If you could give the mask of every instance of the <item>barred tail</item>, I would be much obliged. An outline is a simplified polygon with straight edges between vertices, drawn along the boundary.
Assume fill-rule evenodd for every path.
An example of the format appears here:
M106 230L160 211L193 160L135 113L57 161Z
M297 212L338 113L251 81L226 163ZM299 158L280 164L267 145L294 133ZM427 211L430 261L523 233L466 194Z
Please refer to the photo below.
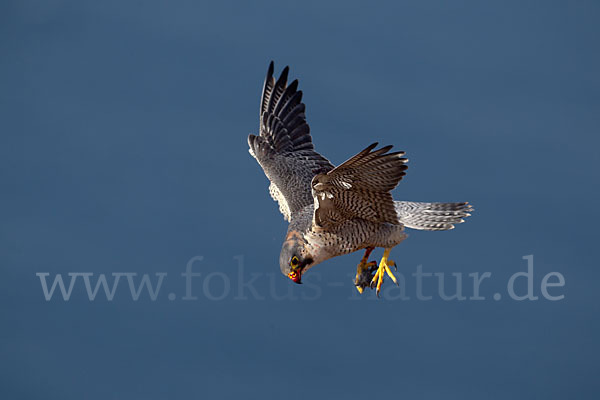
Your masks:
M468 202L456 203L430 203L399 201L395 201L394 204L399 221L406 227L419 230L436 231L453 229L455 224L463 223L465 218L471 215L468 213L473 210L471 206Z

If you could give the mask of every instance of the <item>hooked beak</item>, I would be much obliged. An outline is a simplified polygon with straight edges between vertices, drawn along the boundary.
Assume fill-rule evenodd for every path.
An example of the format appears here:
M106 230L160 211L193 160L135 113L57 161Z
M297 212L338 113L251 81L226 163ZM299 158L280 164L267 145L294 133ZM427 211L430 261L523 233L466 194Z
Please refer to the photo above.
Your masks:
M302 284L301 279L301 274L300 270L296 270L298 271L291 271L288 275L289 278L294 282L298 284Z

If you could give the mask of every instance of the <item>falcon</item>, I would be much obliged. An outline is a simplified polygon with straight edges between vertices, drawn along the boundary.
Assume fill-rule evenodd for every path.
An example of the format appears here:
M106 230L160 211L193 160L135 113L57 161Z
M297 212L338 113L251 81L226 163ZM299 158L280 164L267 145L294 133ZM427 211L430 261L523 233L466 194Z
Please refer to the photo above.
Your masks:
M407 172L405 152L391 152L392 145L377 148L378 143L373 143L337 167L315 151L305 113L305 105L296 79L288 85L289 66L284 68L277 80L274 76L274 63L270 62L261 96L259 135L248 135L249 152L259 163L270 182L269 191L289 225L279 258L281 272L297 284L302 283L302 276L311 268L333 257L364 250L364 255L358 265L354 285L361 294L365 288L375 289L378 296L386 274L397 285L397 281L390 267L397 266L389 257L391 249L406 239L405 228L430 231L452 230L455 224L462 223L472 209L468 202L444 203L394 201L391 192ZM369 260L370 253L377 247L385 249L379 263Z

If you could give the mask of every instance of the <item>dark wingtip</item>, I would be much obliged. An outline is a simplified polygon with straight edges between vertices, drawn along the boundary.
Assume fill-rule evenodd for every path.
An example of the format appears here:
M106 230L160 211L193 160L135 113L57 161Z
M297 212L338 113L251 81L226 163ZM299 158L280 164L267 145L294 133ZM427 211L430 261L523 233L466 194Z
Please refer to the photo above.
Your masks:
M274 63L272 60L269 65L265 79L265 88L270 80L273 78L274 68ZM263 90L264 92L264 89Z
M365 151L369 152L376 147L377 147L379 143L377 142L375 142L373 143L366 148Z
M289 66L286 66L282 71L280 75L279 80L283 81L283 82L287 83L288 76L289 72Z

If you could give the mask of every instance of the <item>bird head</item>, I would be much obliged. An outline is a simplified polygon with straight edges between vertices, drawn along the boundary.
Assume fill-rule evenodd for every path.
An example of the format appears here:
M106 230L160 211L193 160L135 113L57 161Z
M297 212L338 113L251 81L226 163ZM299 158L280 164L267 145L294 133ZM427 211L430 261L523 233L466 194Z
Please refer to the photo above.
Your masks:
M313 257L310 254L307 249L306 242L302 235L296 231L289 232L283 245L280 255L280 268L282 273L296 283L301 284L301 275L314 265Z

